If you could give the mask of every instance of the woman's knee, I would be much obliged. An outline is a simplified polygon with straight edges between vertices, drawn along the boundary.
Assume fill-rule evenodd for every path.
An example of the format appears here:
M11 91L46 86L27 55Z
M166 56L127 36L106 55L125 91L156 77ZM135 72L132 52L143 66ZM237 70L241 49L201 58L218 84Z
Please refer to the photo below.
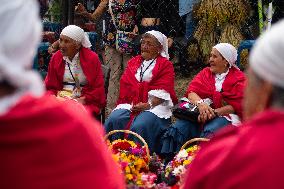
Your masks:
M130 111L128 110L123 109L119 109L114 111L109 115L109 116L107 120L106 120L104 125L106 132L108 132L112 130L119 129L124 129L125 124L126 125L130 118Z
M222 117L218 117L220 118L216 118L212 120L208 123L204 125L204 128L201 134L201 137L209 137L213 135L214 135L215 132L220 129L228 125L229 123L230 125L230 120L229 122L226 118Z

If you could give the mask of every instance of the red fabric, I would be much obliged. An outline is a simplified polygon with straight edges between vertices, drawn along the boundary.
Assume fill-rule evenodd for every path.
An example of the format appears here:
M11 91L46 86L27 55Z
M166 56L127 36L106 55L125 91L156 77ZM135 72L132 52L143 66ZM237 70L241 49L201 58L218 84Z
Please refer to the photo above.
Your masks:
M0 117L0 165L1 169L0 174L0 188L27 189L61 189L66 188L70 189L119 188L125 188L124 181L116 164L113 160L103 139L102 126L93 120L91 116L75 108L71 104L64 102L58 102L53 96L46 96L39 98L35 98L27 96L6 114Z
M141 65L143 61L143 59L140 55L133 58L129 61L126 69L120 80L120 94L118 99L117 104L126 103L132 104L136 104L140 102L148 102L148 91L158 89L163 89L168 92L171 96L173 103L177 103L177 98L174 89L174 69L172 63L164 57L159 56L156 61L156 64L152 72L152 78L150 82L139 82L135 77L137 70Z
M103 107L105 107L106 102L103 73L101 68L101 64L98 57L96 53L95 53L89 49L85 48L81 48L80 53L79 51L81 65L83 72L85 75L87 80L87 84L82 88L82 96L86 96L86 103L85 107L93 113L98 114ZM63 60L63 56L61 52L57 51L53 56L50 61L47 75L45 81L46 88L50 94L57 95L57 92L63 89L63 78L65 67L65 61Z
M229 73L228 73L222 86L222 91L217 93L215 86L215 75L211 72L209 66L197 74L191 82L188 87L187 91L185 95L187 97L190 92L193 92L203 99L206 98L210 98L213 102L213 108L218 108L222 107L222 100L231 105L232 105L235 111L238 116L242 117L242 103L246 78L243 72L233 67L229 69Z
M283 125L284 121L284 112L267 111L256 117L252 120L239 127L231 127L218 134L209 143L204 144L189 168L184 188L197 189L213 189L211 188L226 189L230 188L239 189L245 189L243 188L254 189L266 188L273 189L283 189L284 187L283 177L284 171L284 155L283 150L284 142L283 137L284 129Z

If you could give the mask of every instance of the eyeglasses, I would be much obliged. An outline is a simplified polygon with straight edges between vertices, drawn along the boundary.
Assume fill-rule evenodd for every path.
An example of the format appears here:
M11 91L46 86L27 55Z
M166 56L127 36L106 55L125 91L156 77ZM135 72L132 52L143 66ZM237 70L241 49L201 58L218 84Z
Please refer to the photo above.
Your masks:
M152 43L148 41L141 40L141 46L145 46L152 47L159 46L155 43Z

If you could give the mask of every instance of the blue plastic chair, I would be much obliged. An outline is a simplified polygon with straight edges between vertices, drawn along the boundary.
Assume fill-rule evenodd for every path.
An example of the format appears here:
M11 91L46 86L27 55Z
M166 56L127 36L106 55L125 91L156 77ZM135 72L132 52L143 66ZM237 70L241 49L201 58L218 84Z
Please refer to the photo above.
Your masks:
M98 34L95 32L85 32L88 34L89 38L90 41L92 45L91 50L93 51L97 50L95 49L96 47L96 43L98 38Z
M59 23L47 22L43 22L43 31L48 31L55 32L55 37L58 38L60 34L62 29L62 25Z
M240 66L241 53L243 50L248 49L250 52L250 50L253 46L255 42L255 40L245 40L241 41L241 42L238 48L238 55L236 64L240 69L244 69L240 67L241 65Z
M51 55L48 52L49 42L41 42L39 46L36 54L34 58L33 69L39 72L43 79L46 75L48 70L48 66L50 58ZM42 64L40 64L40 59L42 56L43 60Z

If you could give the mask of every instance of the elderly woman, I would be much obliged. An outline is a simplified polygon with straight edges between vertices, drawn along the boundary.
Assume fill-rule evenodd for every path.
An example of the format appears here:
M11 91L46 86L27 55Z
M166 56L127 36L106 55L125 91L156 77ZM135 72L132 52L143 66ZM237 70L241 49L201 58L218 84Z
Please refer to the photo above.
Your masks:
M246 79L244 74L236 67L235 62L237 58L237 50L231 44L225 43L220 43L215 46L212 49L209 61L210 67L205 68L199 73L195 77L190 83L185 95L191 103L195 104L199 110L198 122L195 122L187 120L177 120L175 124L168 128L168 130L163 137L163 147L162 151L164 154L177 152L184 143L188 140L195 137L211 137L215 131L230 124L236 125L239 124L242 114L242 109L241 105L243 97L244 88Z
M97 54L89 49L91 45L87 36L80 27L73 25L69 25L61 31L59 43L60 51L57 51L53 56L49 64L48 73L45 80L46 89L52 94L61 97L73 99L81 104L95 116L99 114L101 109L105 106L105 95L103 75L100 62Z
M171 108L177 101L176 95L174 89L174 71L172 63L168 59L167 39L165 35L157 31L153 30L145 33L142 38L141 45L141 54L133 58L128 62L128 66L123 75L120 82L120 94L117 102L117 106L110 115L108 119L105 123L105 128L107 132L116 129L129 129L141 135L145 139L149 146L151 152L160 153L160 143L159 139L162 133L163 129L167 127L170 123L171 112Z
M45 91L39 74L32 70L32 61L41 38L41 21L39 17L38 6L35 0L1 0L0 15L0 50L0 147L0 188L27 189L37 189L64 188L75 189L82 188L86 189L97 188L124 189L125 187L122 176L116 164L113 160L102 137L102 131L99 124L93 121L92 117L79 109L74 108L73 104L56 100L55 96L44 95Z

